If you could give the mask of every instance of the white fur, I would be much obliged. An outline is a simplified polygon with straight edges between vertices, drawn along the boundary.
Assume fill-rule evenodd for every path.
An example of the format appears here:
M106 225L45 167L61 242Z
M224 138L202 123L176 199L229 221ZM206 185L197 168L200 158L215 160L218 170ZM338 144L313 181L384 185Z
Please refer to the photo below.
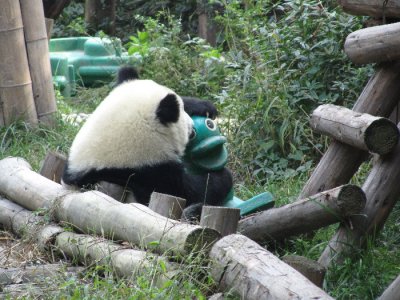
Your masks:
M71 171L79 171L90 168L98 168L111 167L115 168L140 167L170 160L178 161L183 154L188 141L188 137L192 129L193 121L183 109L183 100L177 95L180 107L180 116L178 122L163 126L156 118L156 110L161 100L168 94L175 94L173 91L150 80L132 80L117 86L103 101L89 118L78 133L71 147L69 157L69 166Z

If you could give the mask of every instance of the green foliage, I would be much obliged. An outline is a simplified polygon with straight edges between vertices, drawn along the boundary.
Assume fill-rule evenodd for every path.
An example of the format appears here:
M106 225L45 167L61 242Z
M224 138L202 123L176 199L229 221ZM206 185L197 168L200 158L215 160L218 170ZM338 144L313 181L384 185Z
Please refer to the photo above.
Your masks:
M56 19L52 33L52 38L63 37L88 35L86 33L86 28L84 22L84 4L80 2L75 1L71 1L71 2L68 6L64 8L60 16Z

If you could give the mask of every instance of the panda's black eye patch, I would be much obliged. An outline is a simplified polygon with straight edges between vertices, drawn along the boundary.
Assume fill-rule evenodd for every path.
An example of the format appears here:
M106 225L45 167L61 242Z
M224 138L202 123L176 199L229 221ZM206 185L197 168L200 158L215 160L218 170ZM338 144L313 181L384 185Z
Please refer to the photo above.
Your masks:
M211 119L208 118L205 120L205 124L208 129L212 131L216 130L217 127L215 122Z
M180 115L179 104L176 95L173 94L169 94L161 100L157 109L156 114L156 115L160 122L161 123L166 126L169 123L174 123L178 121Z

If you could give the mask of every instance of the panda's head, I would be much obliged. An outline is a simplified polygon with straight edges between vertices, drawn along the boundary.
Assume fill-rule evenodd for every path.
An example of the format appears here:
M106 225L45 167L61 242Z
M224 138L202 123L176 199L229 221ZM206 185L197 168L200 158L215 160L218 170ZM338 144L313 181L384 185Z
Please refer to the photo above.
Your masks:
M109 168L137 168L161 163L169 161L180 161L184 151L193 127L193 121L185 111L182 99L173 91L150 80L133 79L124 81L114 88L87 120L77 135L70 149L69 168L75 171L80 171L92 168L96 169Z

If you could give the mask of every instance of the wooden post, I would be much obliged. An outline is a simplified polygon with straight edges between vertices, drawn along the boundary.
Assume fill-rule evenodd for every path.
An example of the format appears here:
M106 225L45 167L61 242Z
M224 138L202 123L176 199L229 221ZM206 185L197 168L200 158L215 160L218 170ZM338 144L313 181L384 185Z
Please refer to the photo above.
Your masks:
M66 161L66 157L60 153L49 151L46 155L40 171L39 173L43 176L49 179L58 183L60 183Z
M400 293L400 274L389 286L377 300L392 300L397 298L395 297L399 297Z
M27 57L20 5L19 1L11 0L4 0L1 5L0 14L0 58L0 104L3 115L0 119L0 124L7 125L16 120L21 119L26 121L31 124L36 124L38 120L32 90L32 85Z
M175 220L179 220L186 205L186 199L170 195L154 192L151 195L150 201L148 207L155 212L165 217L170 218Z
M338 4L342 7L345 12L353 15L368 16L379 18L385 17L400 18L400 3L397 1L388 1L385 3L380 0L338 0Z
M183 223L163 217L145 206L137 203L123 204L97 191L90 191L83 193L66 190L60 185L32 171L28 163L20 158L9 157L0 161L0 193L17 203L31 210L36 210L40 208L49 208L54 212L54 216L57 220L66 222L82 231L94 233L104 236L129 241L137 245L148 246L157 241L157 248L160 252L171 251L175 254L183 255L198 249L205 249L221 236L217 231L207 228Z
M198 36L204 39L212 46L216 46L217 36L217 27L215 23L212 18L215 16L214 9L216 9L216 4L211 4L207 1L202 0L197 2L198 22Z
M377 63L378 62L391 61L400 59L400 51L397 50L400 48L400 22L396 23L366 28L358 30L350 34L346 39L344 46L345 52L352 62L359 64Z
M340 263L344 255L356 248L362 247L365 243L367 236L376 235L383 226L388 216L398 199L400 192L400 144L398 144L394 152L385 156L379 158L375 163L362 188L365 193L367 201L364 209L357 215L351 217L349 222L343 222L320 257L319 261L323 266L328 267L332 260Z
M326 272L326 268L325 268L317 262L302 256L294 255L287 255L282 258L282 261L286 263L298 271L302 274L317 286L322 288L324 279Z
M221 207L211 206L203 206L201 216L200 225L204 227L211 228L216 230L223 236L229 235L237 232L238 223L240 218L240 209L234 208Z
M126 187L122 186L112 183L104 181L99 181L96 186L96 190L97 190L109 196L122 203L137 203L137 202L132 192Z
M54 20L53 19L45 18L46 31L47 35L47 39L50 40L51 38L53 28L54 24Z
M311 128L317 132L327 135L339 141L355 147L359 149L382 155L389 153L395 148L399 139L399 132L395 124L388 119L380 117L375 117L371 115L359 113L346 108L329 104L319 106L311 115L310 122Z
M348 183L366 157L366 153L353 147L341 143L337 141L333 141L323 156L299 195L299 200L320 192L326 190ZM400 62L395 62L380 65L373 76L369 81L352 109L357 112L366 113L377 116L388 117L395 108L399 100L400 94Z
M57 110L53 85L51 67L50 62L48 42L42 0L20 0L22 17L23 21L26 46L28 56L29 66L32 82L33 92L38 118L41 123L48 125L54 125L54 114Z
M274 299L278 300L285 299L333 299L321 289L316 286L304 276L294 269L280 260L271 253L250 239L238 234L233 234L223 238L214 244L210 253L211 267L211 274L214 279L219 285L219 290L232 292L242 298L247 300Z
M238 231L244 235L256 241L262 241L281 240L290 236L307 233L320 228L340 221L352 215L357 214L362 210L365 204L365 194L359 187L352 185L345 185L315 195L278 208L273 208L250 216L240 221Z

